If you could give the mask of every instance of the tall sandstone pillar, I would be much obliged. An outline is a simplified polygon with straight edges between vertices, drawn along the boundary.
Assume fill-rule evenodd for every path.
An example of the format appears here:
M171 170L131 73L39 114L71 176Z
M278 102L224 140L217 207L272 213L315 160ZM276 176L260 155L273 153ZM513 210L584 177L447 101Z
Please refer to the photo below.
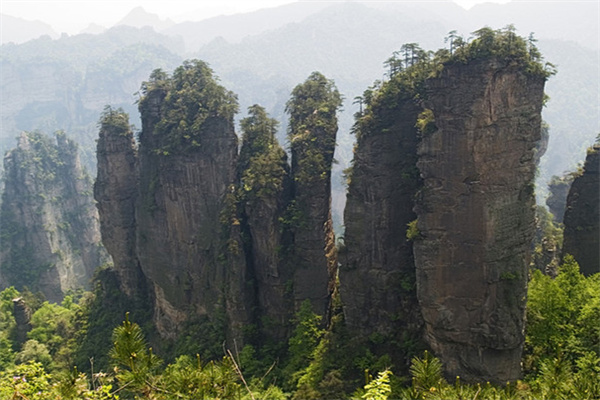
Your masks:
M418 150L418 167L424 180L416 208L421 239L415 242L414 249L417 272L417 292L425 324L426 339L436 354L444 363L448 376L459 376L466 379L502 382L518 379L521 373L520 363L524 339L524 317L530 246L534 232L534 178L537 158L536 145L541 138L541 112L545 77L526 73L522 67L508 61L499 62L494 57L447 65L438 78L428 80L425 107L432 110L438 130L423 137Z
M233 115L238 110L235 96L217 83L209 67L202 61L185 61L170 78L160 71L155 71L143 90L144 94L139 104L142 123L139 151L139 196L136 204L137 252L143 273L151 283L155 300L154 321L161 336L175 338L178 329L189 316L207 316L211 321L226 313L226 290L239 290L241 271L229 271L226 250L222 247L224 231L221 216L226 196L234 182L237 157L237 137L234 131ZM238 325L244 322L235 316L234 322Z
M291 171L293 182L292 187L295 204L290 210L288 217L293 226L293 257L294 267L293 288L296 310L303 301L309 300L317 314L326 316L334 284L337 268L335 241L331 217L331 171L338 127L337 122L337 111L342 101L339 93L332 82L319 73L314 71L305 82L294 89L290 100L287 104L287 110L290 115L290 136L292 159Z
M97 144L97 176L94 186L94 195L99 213L102 241L107 250L112 257L115 270L119 277L121 290L129 296L137 296L143 282L143 277L136 254L136 230L135 207L138 192L136 167L137 157L133 133L130 128L128 115L121 110L107 109L100 120L99 138Z

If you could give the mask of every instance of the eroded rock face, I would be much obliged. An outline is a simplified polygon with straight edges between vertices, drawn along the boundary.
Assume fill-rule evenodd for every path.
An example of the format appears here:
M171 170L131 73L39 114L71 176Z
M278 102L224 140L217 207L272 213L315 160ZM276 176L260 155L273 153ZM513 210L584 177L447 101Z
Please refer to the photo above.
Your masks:
M331 214L331 171L338 127L337 120L337 111L342 102L341 96L333 83L318 72L313 72L305 82L295 87L286 108L290 115L290 136L292 159L291 171L293 182L292 189L294 204L289 208L288 219L292 226L293 242L293 252L292 259L294 263L293 290L295 309L298 310L303 302L310 301L314 312L319 315L327 315L337 273L337 258Z
M554 176L548 187L549 191L549 195L546 201L548 208L553 215L556 222L561 223L563 222L568 194L573 180L572 174L568 174L560 178Z
M310 170L311 166L307 159L315 155L315 149L311 151L303 146L292 146L292 169L295 210L299 215L299 222L293 231L293 258L295 265L293 284L295 306L297 310L303 301L309 300L318 316L327 314L337 268L337 258L335 252L335 237L331 217L331 166L335 145L335 130L333 136L333 143L327 147L322 143L316 144L325 155L324 162L327 173L321 174L315 174ZM312 132L315 138L331 138L331 132L318 129ZM309 180L302 177L311 176Z
M12 299L13 303L13 313L15 321L15 342L21 347L27 340L27 333L32 330L31 321L31 310L22 297Z
M0 227L3 236L0 263L4 287L13 285L20 290L25 286L42 292L49 301L59 302L67 290L88 287L94 270L109 259L100 241L100 231L97 211L93 203L91 180L80 164L77 152L77 145L62 133L56 134L56 144L49 138L39 133L22 133L19 139L17 148L7 153L4 162L6 180L0 216Z
M407 225L417 217L413 211L414 196L420 183L416 166L417 157L416 152L418 137L415 122L421 109L411 96L401 96L393 111L385 107L373 111L373 118L385 121L385 128L359 135L355 149L353 164L344 217L345 223L344 250L339 253L340 269L340 289L346 323L357 336L367 337L375 333L390 339L402 334L407 336L420 336L421 319L416 296L415 273L412 244L407 238Z
M564 216L564 231L563 256L570 253L579 264L582 274L589 275L600 272L600 225L600 215L599 211L600 203L600 145L596 145L590 149L586 158L582 175L575 178L571 186L567 199L567 204Z
M165 155L156 153L157 146L153 143L154 125L144 124L140 141L140 193L136 209L137 233L137 252L144 275L152 282L160 300L156 302L155 319L158 327L164 326L170 328L161 331L162 336L171 337L177 332L172 327L178 327L189 307L191 314L202 315L213 312L224 301L222 290L226 282L225 267L219 259L222 250L220 214L225 196L234 180L237 154L237 140L233 128L233 122L215 117L203 127L201 144L198 148L183 154L172 153ZM145 114L152 111L142 110L142 121L147 121L153 117Z
M269 118L264 109L256 104L249 108L249 117L242 120L242 145L238 164L240 192L240 228L244 235L244 250L251 277L255 282L256 308L257 323L263 337L277 341L286 340L292 316L293 306L289 288L289 283L293 276L292 264L288 258L291 244L291 236L285 224L286 211L291 201L291 177L286 153L276 141L277 121Z
M239 158L233 118L238 106L235 96L216 83L206 63L196 60L186 62L169 77L158 69L143 86L139 106L142 123L137 154L127 122L110 121L110 110L105 111L98 143L98 181L96 187L104 234L123 288L129 295L135 295L138 287L146 287L153 306L153 321L162 338L175 339L186 324L200 322L219 337L243 347L246 332L259 332L258 344L287 339L294 307L309 299L320 316L327 314L337 265L330 211L330 174L337 128L336 112L342 99L336 90L330 112L323 112L325 105L318 106L319 114L309 101L311 124L319 125L327 120L328 128L315 126L303 131L292 146L293 160L291 174L285 151L275 142L276 121L269 119L261 106L251 106L251 116L243 121L244 141ZM325 87L333 84L321 77ZM302 109L306 98L296 105ZM114 115L127 118L122 111Z
M503 382L520 378L520 361L524 338L524 312L530 247L534 231L534 203L533 182L536 165L536 144L541 139L540 130L544 77L526 75L520 67L498 63L493 59L446 66L440 77L428 81L425 107L432 110L438 130L423 137L418 150L418 167L425 183L417 202L418 227L422 236L414 245L419 300L425 323L427 341L444 363L448 376Z
M137 157L135 143L127 115L121 112L110 110L102 117L97 148L98 172L94 187L94 194L99 212L103 244L112 256L114 268L119 276L122 290L129 296L133 296L139 293L143 278L137 257L135 244L136 238L135 204L137 200L137 173L136 169Z

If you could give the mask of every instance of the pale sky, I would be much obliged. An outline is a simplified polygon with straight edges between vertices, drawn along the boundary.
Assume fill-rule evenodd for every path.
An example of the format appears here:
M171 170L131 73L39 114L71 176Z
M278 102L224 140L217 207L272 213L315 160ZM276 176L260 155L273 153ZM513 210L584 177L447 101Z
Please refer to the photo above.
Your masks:
M0 0L0 13L29 20L40 20L50 25L58 33L65 32L69 34L76 34L93 23L106 27L110 27L120 20L135 7L141 6L148 12L157 14L163 18L169 18L176 23L191 20L199 20L219 15L253 11L261 8L272 7L294 2L294 0L183 0L36 0ZM506 3L511 0L453 0L464 8L469 8L476 4L485 2ZM420 2L417 0L382 0L389 1Z

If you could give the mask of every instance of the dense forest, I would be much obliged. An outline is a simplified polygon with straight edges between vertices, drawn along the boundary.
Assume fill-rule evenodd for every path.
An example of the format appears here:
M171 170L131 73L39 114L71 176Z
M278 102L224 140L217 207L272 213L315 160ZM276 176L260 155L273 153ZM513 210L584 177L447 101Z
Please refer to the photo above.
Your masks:
M94 190L103 244L113 261L96 269L90 291L64 286L59 301L49 302L43 288L14 278L16 268L28 269L3 257L0 278L14 285L0 292L0 393L3 399L464 399L591 399L600 398L600 277L586 255L577 260L562 250L563 225L542 208L535 213L534 178L546 138L541 119L545 83L557 70L543 59L532 36L523 39L510 26L499 30L480 28L469 41L452 31L447 36L448 47L432 53L411 42L402 46L385 61L386 75L354 99L358 106L352 130L357 140L352 165L345 171L348 193L345 236L335 239L331 206L332 170L342 95L333 81L316 71L293 89L285 105L289 154L276 141L278 122L256 103L241 120L241 144L236 136L234 119L239 108L237 96L222 85L210 67L201 60L187 60L170 74L157 68L142 85L138 105L142 129L135 134L120 104L105 107L96 129L98 170ZM12 216L10 193L22 175L47 192L62 167L87 186L77 187L72 197L91 196L89 183L73 153L77 148L60 133L57 147L39 134L28 134L6 160L25 160L20 164L5 164L6 171L15 171L13 182L7 180L0 217ZM597 228L585 226L576 211L596 215L584 188L565 197L564 241L579 255L577 243L597 243ZM597 187L597 146L588 150L588 161L573 178L573 188ZM62 201L18 202L21 211L31 207L34 216L53 215ZM18 229L2 230L3 242L26 255ZM50 237L49 221L39 233ZM29 143L43 148L34 154Z

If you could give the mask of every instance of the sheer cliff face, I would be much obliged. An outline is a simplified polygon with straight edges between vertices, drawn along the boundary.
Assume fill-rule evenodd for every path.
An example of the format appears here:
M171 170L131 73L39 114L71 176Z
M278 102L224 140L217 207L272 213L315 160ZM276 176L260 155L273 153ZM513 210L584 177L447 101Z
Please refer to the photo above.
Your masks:
M417 130L414 125L421 110L411 96L404 92L391 110L386 106L374 108L370 113L371 120L384 121L377 128L360 134L357 138L344 218L345 222L344 248L340 252L340 288L346 323L358 336L367 337L375 332L388 337L396 336L399 332L419 336L421 323L416 296L414 264L412 246L406 235L407 225L417 217L412 210L419 179L416 164Z
M564 216L564 231L563 256L570 253L579 264L582 274L589 275L600 272L600 259L599 255L600 243L600 164L600 145L596 145L588 151L582 175L575 178L568 195L566 209Z
M114 267L120 278L122 290L129 296L136 295L140 288L140 284L143 280L136 254L135 241L136 237L135 212L135 204L137 197L136 153L134 138L130 128L128 117L125 113L111 109L105 112L101 121L97 150L98 173L94 186L94 195L99 212L102 237L102 241L108 252L112 255Z
M282 222L291 199L291 182L287 156L276 140L277 121L269 118L262 107L255 105L249 108L250 117L241 120L243 142L240 152L239 169L241 225L246 237L244 245L249 269L256 283L256 296L257 314L261 316L260 325L263 334L276 340L285 340L293 308L287 287L293 272L290 264L286 258L290 244L290 236Z
M529 252L534 230L534 203L533 182L536 165L536 144L541 139L540 130L544 78L525 74L522 68L498 63L493 59L446 66L440 77L428 81L425 107L432 110L438 130L423 137L418 150L418 167L424 180L416 208L421 239L416 241L414 247L417 274L418 296L426 327L426 338L434 351L444 362L448 375L469 379L485 379L503 382L519 378L521 353L524 340L524 313Z
M341 104L341 97L333 83L315 71L305 82L294 89L290 100L287 104L287 110L290 115L290 134L292 161L293 194L295 202L290 209L289 218L293 218L293 259L294 265L293 290L296 310L306 300L310 301L315 312L320 315L326 315L337 272L337 260L331 216L331 169L338 126L336 113Z
M176 130L186 122L179 117L199 118L207 102L187 104L179 90L194 73L205 74L205 65L188 65L178 70L181 76L173 78L167 91L163 90L158 82L139 104L143 126L140 138L139 198L136 204L137 252L143 274L152 283L155 300L155 324L163 336L170 337L176 334L176 329L186 318L186 314L197 315L215 314L217 309L224 305L223 290L226 285L226 268L220 258L222 233L220 215L226 194L234 180L237 155L237 138L234 132L233 115L226 116L210 109L202 121L193 121L180 132ZM191 85L200 93L212 85L209 76L192 81ZM180 109L184 107L199 107L199 110Z
M310 300L319 314L326 314L335 273L334 240L330 216L330 173L337 127L335 116L340 100L336 90L331 104L319 98L311 103L312 94L294 106L310 108L310 118L303 119L291 114L303 128L292 146L295 172L293 184L285 152L275 141L276 121L270 119L259 105L250 108L250 117L242 120L243 142L239 158L233 118L238 106L235 96L216 83L211 70L202 61L187 61L169 77L158 69L143 86L139 105L142 128L137 156L124 112L107 109L103 117L98 145L98 179L95 191L102 219L104 237L125 291L132 296L145 289L153 300L154 323L162 337L175 338L185 321L205 320L242 345L245 327L253 323L264 336L257 341L286 339L295 304ZM332 83L322 78L325 97L332 94Z
M107 260L107 255L100 243L98 216L91 194L92 187L91 180L80 164L75 143L67 139L63 133L58 133L56 145L47 137L38 133L23 133L19 138L17 148L7 153L4 161L5 175L5 186L0 214L0 227L3 239L0 260L3 281L2 286L13 285L21 290L25 285L34 290L39 290L51 301L60 301L67 290L89 286L93 271Z

